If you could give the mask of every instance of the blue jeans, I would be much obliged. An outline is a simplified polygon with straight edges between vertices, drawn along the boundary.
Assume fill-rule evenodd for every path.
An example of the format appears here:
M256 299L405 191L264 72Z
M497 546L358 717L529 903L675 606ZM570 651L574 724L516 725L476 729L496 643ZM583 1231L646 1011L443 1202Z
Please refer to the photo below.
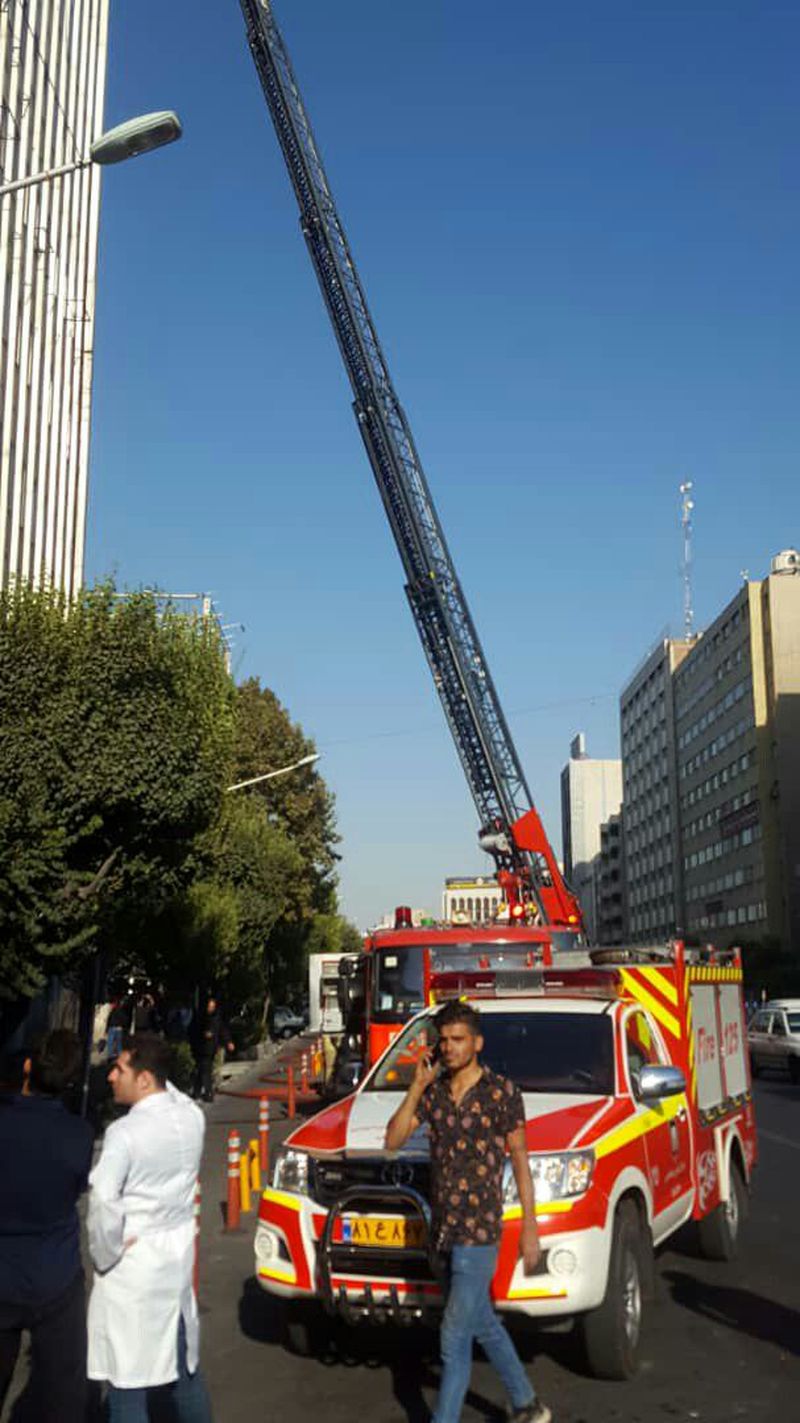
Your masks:
M184 1322L181 1318L178 1336L178 1357L179 1377L174 1383L166 1385L157 1392L168 1394L178 1423L213 1423L209 1398L203 1377L199 1369L191 1376L188 1372L186 1358L186 1339ZM108 1411L109 1423L148 1423L148 1395L157 1391L146 1388L118 1388L109 1385L108 1396Z
M441 1355L443 1368L439 1395L433 1423L458 1423L468 1388L471 1370L473 1341L477 1339L500 1378L516 1411L535 1402L535 1393L503 1323L494 1310L489 1293L498 1253L498 1246L455 1245L451 1251L449 1265L449 1290L440 1332Z

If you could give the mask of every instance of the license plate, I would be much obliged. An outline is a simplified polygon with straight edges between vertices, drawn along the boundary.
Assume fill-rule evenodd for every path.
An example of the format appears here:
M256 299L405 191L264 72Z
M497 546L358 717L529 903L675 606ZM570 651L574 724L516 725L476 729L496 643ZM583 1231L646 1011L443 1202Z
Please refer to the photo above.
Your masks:
M423 1220L412 1218L345 1217L341 1221L341 1237L342 1243L360 1246L401 1249L406 1247L418 1248L424 1246L426 1239L426 1228Z

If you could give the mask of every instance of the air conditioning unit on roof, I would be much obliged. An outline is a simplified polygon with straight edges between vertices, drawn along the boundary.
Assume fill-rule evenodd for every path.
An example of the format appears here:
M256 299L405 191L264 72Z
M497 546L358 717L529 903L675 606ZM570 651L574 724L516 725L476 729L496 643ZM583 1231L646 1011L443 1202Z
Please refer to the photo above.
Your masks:
M800 572L800 553L793 548L781 551L773 557L771 564L771 574L795 574Z

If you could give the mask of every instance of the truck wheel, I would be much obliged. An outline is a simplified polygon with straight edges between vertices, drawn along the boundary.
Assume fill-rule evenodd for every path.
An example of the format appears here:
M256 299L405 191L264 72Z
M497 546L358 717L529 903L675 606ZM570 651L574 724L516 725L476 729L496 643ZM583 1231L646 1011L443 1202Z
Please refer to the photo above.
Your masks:
M322 1352L324 1343L324 1331L321 1311L313 1305L287 1302L284 1307L282 1321L283 1338L288 1351L298 1357L305 1358L313 1357Z
M632 1377L638 1366L638 1349L641 1331L644 1278L644 1244L639 1214L633 1202L623 1202L615 1217L605 1298L600 1306L584 1315L580 1326L584 1351L590 1372L594 1377L623 1380Z
M751 1077L754 1079L758 1077L760 1072L760 1068L757 1060L754 1054L750 1053L750 1063Z
M700 1251L705 1258L713 1260L730 1261L737 1257L741 1234L748 1212L748 1197L740 1166L737 1160L731 1159L729 1197L728 1202L720 1202L709 1215L700 1220L698 1227Z
M789 1060L789 1074L791 1082L795 1085L800 1085L800 1057L792 1056Z

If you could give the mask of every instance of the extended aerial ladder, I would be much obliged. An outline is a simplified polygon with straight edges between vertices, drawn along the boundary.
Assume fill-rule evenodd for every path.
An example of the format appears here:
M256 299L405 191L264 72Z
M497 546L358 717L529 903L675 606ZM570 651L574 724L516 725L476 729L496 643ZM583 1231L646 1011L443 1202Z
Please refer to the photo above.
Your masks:
M456 747L480 817L480 843L495 859L498 877L513 915L534 915L555 928L579 932L582 918L578 901L566 885L533 802L434 505L406 416L395 392L342 223L332 195L292 66L269 0L240 0L250 47L299 206L301 225L353 391L353 409L405 571L407 596Z

